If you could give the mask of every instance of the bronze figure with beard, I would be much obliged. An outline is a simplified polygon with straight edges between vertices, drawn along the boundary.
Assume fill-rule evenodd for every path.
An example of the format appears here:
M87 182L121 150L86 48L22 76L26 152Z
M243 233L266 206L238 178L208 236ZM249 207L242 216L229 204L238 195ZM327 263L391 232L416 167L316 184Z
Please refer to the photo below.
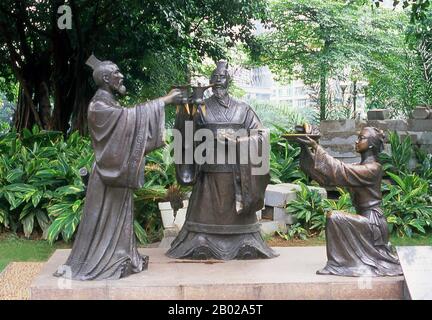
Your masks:
M193 126L193 132L202 129L211 130L214 141L199 141L194 144L183 141L183 155L191 154L205 143L214 144L215 160L199 164L194 159L194 163L176 163L177 180L184 185L193 185L185 222L166 255L173 258L206 259L217 259L221 260L271 258L278 256L263 240L260 233L260 226L255 212L263 208L265 190L269 180L268 171L263 174L253 174L253 166L249 160L242 164L238 157L234 163L227 160L227 152L220 152L229 142L234 144L236 155L240 152L240 143L246 143L251 148L262 148L269 145L268 136L256 114L249 105L235 99L228 94L229 75L226 61L219 61L210 79L213 95L204 101L204 105L199 105L196 112L179 112L176 119L175 127L185 138L188 124ZM246 134L237 138L234 133L242 130ZM268 157L262 161L269 161Z
M148 265L148 257L140 255L137 249L134 232L133 205L133 190L144 186L144 155L151 151L164 145L163 135L164 127L164 107L169 104L178 102L181 97L179 90L173 90L166 96L129 108L123 108L117 101L115 94L125 95L126 91L123 81L123 77L117 65L109 61L99 61L93 55L86 63L93 68L93 77L98 89L91 101L88 110L88 127L95 154L95 159L89 180L83 213L71 252L65 264L58 269L54 276L62 276L76 280L93 280L116 279L145 270Z

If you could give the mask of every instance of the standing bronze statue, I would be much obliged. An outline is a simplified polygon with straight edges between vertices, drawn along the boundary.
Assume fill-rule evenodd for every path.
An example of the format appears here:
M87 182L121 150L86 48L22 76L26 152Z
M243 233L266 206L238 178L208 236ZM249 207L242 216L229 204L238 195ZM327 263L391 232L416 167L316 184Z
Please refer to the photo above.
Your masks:
M253 166L250 161L246 163L228 161L227 152L224 156L218 147L226 147L228 143L233 143L239 156L239 142L245 142L252 148L262 148L264 144L268 144L268 132L259 132L252 129L264 129L259 119L250 106L231 97L228 93L229 76L226 61L219 61L211 76L210 83L214 95L203 101L199 100L192 109L187 103L185 111L182 107L177 115L175 128L180 131L183 138L187 137L187 125L191 125L194 133L201 129L205 129L211 132L214 139L205 143L214 145L215 156L218 160L213 163L209 161L198 165L194 158L192 163L180 163L176 165L177 180L184 185L193 185L184 225L166 255L173 258L206 259L217 259L221 260L271 258L277 255L265 242L262 238L256 212L263 207L265 190L269 180L268 170L265 174L253 174ZM183 155L193 154L205 141L192 144L188 141L183 141ZM236 137L234 133L244 129L246 136Z
M144 155L151 151L164 145L163 133L164 129L164 106L178 101L182 94L177 90L171 91L167 96L141 104L132 108L122 108L116 99L115 93L124 95L126 91L121 74L117 65L109 61L100 61L93 56L86 62L93 70L93 77L98 89L91 101L88 110L88 126L95 154L95 160L89 180L83 214L76 236L71 253L64 266L61 266L55 275L69 277L75 280L91 280L116 279L145 270L148 266L148 257L140 255L137 249L133 225L133 190L142 187L144 182Z
M351 214L335 211L327 215L326 223L327 265L321 270L316 274L348 276L394 276L401 275L402 271L397 256L393 251L389 243L389 235L387 221L380 206L382 201L381 184L383 170L381 165L378 161L378 154L382 151L384 136L382 132L372 127L365 127L361 131L356 142L356 150L361 156L361 162L357 164L346 164L328 155L316 141L309 138L297 138L302 147L300 162L301 169L321 185L328 186L343 186L348 188L357 214Z

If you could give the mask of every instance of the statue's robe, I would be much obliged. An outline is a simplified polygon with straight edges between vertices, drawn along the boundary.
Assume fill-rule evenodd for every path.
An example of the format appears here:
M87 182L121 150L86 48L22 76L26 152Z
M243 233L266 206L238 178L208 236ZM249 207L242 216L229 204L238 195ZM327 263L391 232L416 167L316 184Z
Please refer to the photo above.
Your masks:
M256 114L249 106L230 97L227 106L220 104L216 98L213 96L205 100L204 106L200 106L197 110L190 108L190 117L183 107L178 114L176 120L175 128L181 132L183 137L183 156L191 155L203 142L192 144L186 133L186 121L193 123L193 132L202 129L210 129L216 137L218 129L236 131L243 129L247 133L234 142L237 161L229 165L227 148L224 157L218 154L217 139L206 142L210 144L215 143L215 164L208 161L199 165L194 158L194 163L188 164L184 158L182 164L176 164L177 179L180 184L187 185L193 185L185 222L177 237L172 244L166 255L173 258L208 259L218 259L222 260L239 259L271 258L278 255L263 241L260 232L260 226L257 220L256 212L264 207L264 193L269 180L268 171L263 174L254 174L253 169L262 166L262 162L254 165L250 160L250 150L265 152L264 143L269 149L269 138ZM247 161L240 161L241 142L251 148L246 155ZM259 132L251 129L263 129ZM269 161L268 157L263 161Z
M60 275L77 280L91 280L116 279L147 269L148 257L140 255L137 250L136 241L134 233L133 190L144 186L144 155L157 148L163 146L164 114L164 102L159 99L142 104L132 108L122 108L111 94L105 91L99 90L91 100L88 111L88 126L95 154L95 159L87 190L83 215L76 235L71 254L62 268Z
M318 146L317 150L312 154L302 149L300 162L302 170L308 174L322 186L340 186L347 187L357 214L351 214L338 211L334 211L327 216L326 225L327 263L323 271L336 275L347 276L394 276L403 274L397 256L393 251L389 243L389 235L387 221L380 206L382 198L381 188L382 168L378 161L358 164L347 164L332 157L326 153L322 147Z

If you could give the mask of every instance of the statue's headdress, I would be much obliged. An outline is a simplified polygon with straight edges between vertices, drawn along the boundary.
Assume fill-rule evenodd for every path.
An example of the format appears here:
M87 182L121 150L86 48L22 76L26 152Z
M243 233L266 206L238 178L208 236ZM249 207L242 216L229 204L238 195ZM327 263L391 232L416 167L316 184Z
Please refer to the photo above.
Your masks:
M113 62L109 61L102 61L98 59L92 54L88 59L86 62L86 66L87 65L93 69L93 78L95 82L98 86L102 85L103 81L103 76L108 73L111 72L111 69L106 67L111 67L116 65Z
M86 62L86 64L94 70L96 70L102 63L103 62L98 59L92 54L88 59Z
M216 63L216 67L213 71L211 77L212 77L217 73L219 74L224 72L227 78L227 83L231 82L230 81L230 76L228 72L228 62L225 60L220 60Z
M220 60L215 64L217 65L215 70L212 72L228 72L228 62L224 60Z

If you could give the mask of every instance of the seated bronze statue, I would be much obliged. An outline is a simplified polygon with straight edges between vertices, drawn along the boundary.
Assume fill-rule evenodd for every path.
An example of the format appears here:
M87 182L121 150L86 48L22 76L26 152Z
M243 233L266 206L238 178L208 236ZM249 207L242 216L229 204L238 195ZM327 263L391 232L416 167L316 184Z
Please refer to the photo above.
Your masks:
M382 131L372 127L365 127L361 131L356 142L356 150L361 156L361 162L357 164L347 164L332 157L323 150L316 141L309 138L298 138L302 148L300 162L301 169L322 186L340 186L347 187L357 214L350 214L342 212L333 212L327 215L326 223L327 265L316 274L348 276L394 276L401 275L402 271L397 256L390 247L388 227L386 219L381 208L382 192L381 194L382 167L378 160L378 154L382 151L384 138Z

